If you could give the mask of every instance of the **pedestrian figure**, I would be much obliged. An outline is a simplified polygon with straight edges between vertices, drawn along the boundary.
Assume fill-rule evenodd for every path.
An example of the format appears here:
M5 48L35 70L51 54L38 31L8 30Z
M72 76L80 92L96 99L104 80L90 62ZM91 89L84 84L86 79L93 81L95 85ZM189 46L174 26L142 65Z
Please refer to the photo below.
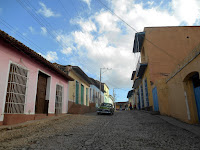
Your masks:
M130 103L129 109L132 110L132 104Z

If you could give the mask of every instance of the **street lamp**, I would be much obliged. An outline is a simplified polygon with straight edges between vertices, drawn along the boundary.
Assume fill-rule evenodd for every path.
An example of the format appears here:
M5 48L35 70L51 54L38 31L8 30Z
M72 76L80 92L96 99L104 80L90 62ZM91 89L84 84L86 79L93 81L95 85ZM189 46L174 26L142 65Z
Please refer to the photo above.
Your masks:
M113 68L100 68L100 102L101 100L101 74L102 74L108 70L111 70ZM102 70L105 70L103 73Z

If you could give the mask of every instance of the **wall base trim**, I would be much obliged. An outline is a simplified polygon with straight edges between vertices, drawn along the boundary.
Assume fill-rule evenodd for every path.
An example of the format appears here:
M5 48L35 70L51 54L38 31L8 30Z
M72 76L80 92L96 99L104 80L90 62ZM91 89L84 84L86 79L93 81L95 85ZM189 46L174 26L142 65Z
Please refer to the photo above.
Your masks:
M0 121L0 125L11 125L21 123L28 121L35 120L43 119L49 117L55 116L55 114L48 114L48 116L45 114L30 114L32 115L26 114L4 114L4 119L2 123Z

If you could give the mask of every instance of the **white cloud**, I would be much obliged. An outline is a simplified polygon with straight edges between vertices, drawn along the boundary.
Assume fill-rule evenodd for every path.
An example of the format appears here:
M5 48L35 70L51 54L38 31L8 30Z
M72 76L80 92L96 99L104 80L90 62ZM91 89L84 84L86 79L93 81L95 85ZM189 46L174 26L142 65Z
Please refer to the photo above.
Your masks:
M89 9L90 7L91 0L81 0L84 2L88 5Z
M31 33L34 33L35 31L33 27L31 26L27 29L29 29Z
M58 60L58 58L57 53L52 51L48 51L46 55L44 55L40 53L39 54L49 61L54 62L57 60Z
M61 52L66 55L70 54L72 52L72 48L70 47L69 47L62 49Z
M192 25L194 24L196 20L200 18L200 1L198 0L172 0L172 3L171 4L173 9L173 13L174 15L178 20L182 22L186 22L188 25Z
M108 32L112 31L116 32L120 32L120 30L117 26L117 21L119 21L118 19L108 12L107 11L103 11L101 12L95 16L96 21L97 21L100 26L100 31L103 32L103 31Z
M154 3L154 1L148 1L147 4L149 4L151 7Z
M138 54L136 55L132 53L133 43L135 31L133 30L121 21L115 16L109 13L107 10L101 9L99 12L95 13L87 19L79 18L79 20L74 19L70 22L74 24L79 24L81 28L79 31L74 31L67 35L63 34L59 34L59 36L57 36L57 40L62 43L61 52L67 55L73 52L73 51L78 54L77 56L81 61L78 65L82 66L82 69L94 74L98 77L99 72L99 68L104 67L109 67L113 70L105 72L102 76L102 82L106 82L110 87L131 88L132 86L132 81L130 80L132 72L135 68L137 63ZM140 3L139 4L132 0L111 0L109 4L115 13L126 21L130 25L138 31L143 31L144 27L153 26L176 26L180 25L183 20L188 23L193 23L198 18L196 14L190 18L186 16L181 18L181 10L183 10L184 3L179 6L174 4L174 0L172 1L171 5L174 5L173 10L174 13L169 12L169 10L160 8L160 4L164 5L164 3L155 3L155 1L151 0L146 3L151 7L149 8L144 8L144 4ZM197 1L191 4L188 8L192 8ZM195 12L198 14L196 6L194 8ZM75 60L71 64L78 64ZM181 7L180 10L175 7ZM177 0L178 2L182 0Z
M45 27L41 27L41 33L42 35L46 35L47 33L47 29Z
M57 13L56 13L51 10L51 8L47 8L45 4L41 2L39 2L39 5L42 7L36 12L39 13L48 18L51 17L57 17L61 15Z
M74 44L73 40L74 41L72 34L74 33L71 33L71 35L67 34L64 34L61 32L60 31L58 35L57 33L56 39L60 46L60 50L61 48L60 52L66 55L68 55L72 53L72 52L76 50L76 47L72 44Z
M80 20L79 22L78 20L78 24L81 26L82 30L87 32L96 31L96 26L91 20L87 21Z

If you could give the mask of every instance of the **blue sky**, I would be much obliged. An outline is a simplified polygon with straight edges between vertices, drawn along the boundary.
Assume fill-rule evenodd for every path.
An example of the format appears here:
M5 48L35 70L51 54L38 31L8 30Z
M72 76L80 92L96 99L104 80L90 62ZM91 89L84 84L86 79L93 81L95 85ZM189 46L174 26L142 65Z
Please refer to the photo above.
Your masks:
M130 80L132 71L134 71L138 60L138 55L134 55L132 52L133 43L135 31L126 25L115 16L112 14L100 4L98 0L33 0L0 0L0 29L6 32L40 54L48 60L52 62L56 62L65 65L71 64L80 66L87 74L89 76L99 80L99 72L100 68L113 68L102 74L102 82L105 82L110 88L110 95L115 87L116 101L126 101L127 92L131 89L133 82ZM107 5L114 12L138 31L143 31L143 28L149 26L168 26L191 25L199 25L200 21L200 0L135 0L101 0L101 2Z

